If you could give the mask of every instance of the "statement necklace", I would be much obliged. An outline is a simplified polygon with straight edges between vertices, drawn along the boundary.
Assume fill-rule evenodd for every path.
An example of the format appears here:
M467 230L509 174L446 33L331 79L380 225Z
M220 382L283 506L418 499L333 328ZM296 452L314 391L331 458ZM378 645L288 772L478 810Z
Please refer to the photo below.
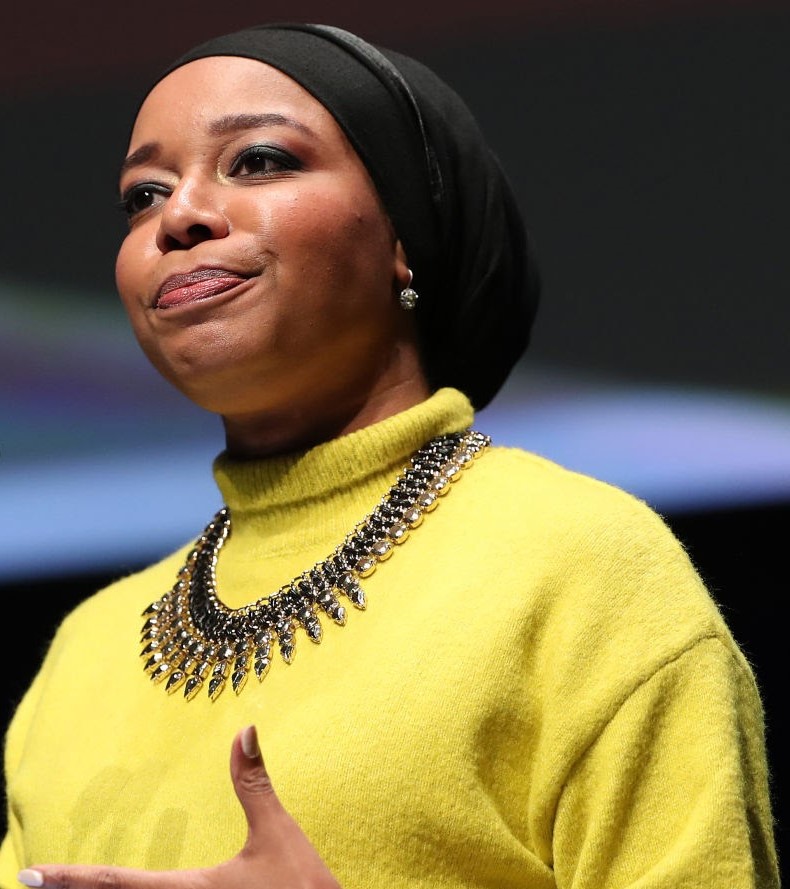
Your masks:
M219 552L231 533L231 514L227 506L220 509L206 527L178 573L174 587L145 609L142 633L144 668L154 682L165 681L165 690L171 694L182 688L185 699L192 700L205 684L211 701L216 699L229 682L238 695L252 671L261 681L270 669L275 644L287 665L294 659L296 630L301 627L312 642L319 643L322 637L321 612L341 626L346 623L346 612L341 597L363 611L367 600L359 580L370 576L422 522L424 515L433 511L441 498L491 442L489 437L473 430L435 437L417 451L373 511L363 519L328 557L269 595L237 609L227 607L219 598L216 589L216 568Z

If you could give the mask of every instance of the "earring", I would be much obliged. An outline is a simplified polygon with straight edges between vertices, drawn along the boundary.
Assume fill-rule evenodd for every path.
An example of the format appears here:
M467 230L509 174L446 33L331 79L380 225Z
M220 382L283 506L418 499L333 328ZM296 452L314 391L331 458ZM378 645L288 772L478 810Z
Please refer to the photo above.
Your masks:
M402 289L399 295L399 303L404 310L413 310L415 307L419 296L417 292L411 288L411 283L413 279L413 274L410 268L409 271L409 279L406 287Z

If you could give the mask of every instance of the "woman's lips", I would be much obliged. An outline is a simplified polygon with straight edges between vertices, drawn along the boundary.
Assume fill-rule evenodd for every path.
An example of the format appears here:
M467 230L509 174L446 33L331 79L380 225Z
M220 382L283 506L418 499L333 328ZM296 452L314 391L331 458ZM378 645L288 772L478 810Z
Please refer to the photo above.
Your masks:
M243 276L222 269L203 269L181 275L175 275L167 279L160 289L154 306L161 309L170 308L206 299L224 292L248 280Z

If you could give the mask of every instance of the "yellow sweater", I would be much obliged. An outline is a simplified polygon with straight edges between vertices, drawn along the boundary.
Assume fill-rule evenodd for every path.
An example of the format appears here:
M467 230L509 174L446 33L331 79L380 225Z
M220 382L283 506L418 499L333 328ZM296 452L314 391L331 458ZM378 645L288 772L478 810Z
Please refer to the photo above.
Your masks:
M105 863L158 869L210 865L232 856L242 844L246 827L229 779L229 743L239 727L256 722L266 762L279 795L346 889L617 887L773 887L779 885L768 795L761 706L752 673L682 549L657 515L628 494L517 449L493 447L467 471L418 530L364 585L367 611L351 609L345 628L324 620L323 642L315 645L300 631L292 664L276 659L260 685L253 676L237 697L229 687L213 703L204 691L190 702L145 678L138 643L143 608L171 587L188 547L142 572L120 580L81 604L64 621L7 734L5 753L9 830L0 852L0 887L15 888L17 869L39 862ZM441 390L425 403L385 421L299 455L235 465L220 455L214 473L235 524L216 571L220 596L233 607L255 600L325 557L377 502L413 451L434 434L463 428L473 421L470 403L456 390ZM196 536L211 516L196 517Z

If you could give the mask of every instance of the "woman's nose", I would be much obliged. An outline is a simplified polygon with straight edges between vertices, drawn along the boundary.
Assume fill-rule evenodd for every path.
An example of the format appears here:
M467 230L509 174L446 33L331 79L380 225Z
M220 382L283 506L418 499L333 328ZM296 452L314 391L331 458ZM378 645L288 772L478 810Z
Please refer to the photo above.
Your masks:
M184 177L166 200L162 209L157 237L157 246L163 253L178 250L188 249L204 241L227 237L230 227L222 205L217 195L218 184Z

